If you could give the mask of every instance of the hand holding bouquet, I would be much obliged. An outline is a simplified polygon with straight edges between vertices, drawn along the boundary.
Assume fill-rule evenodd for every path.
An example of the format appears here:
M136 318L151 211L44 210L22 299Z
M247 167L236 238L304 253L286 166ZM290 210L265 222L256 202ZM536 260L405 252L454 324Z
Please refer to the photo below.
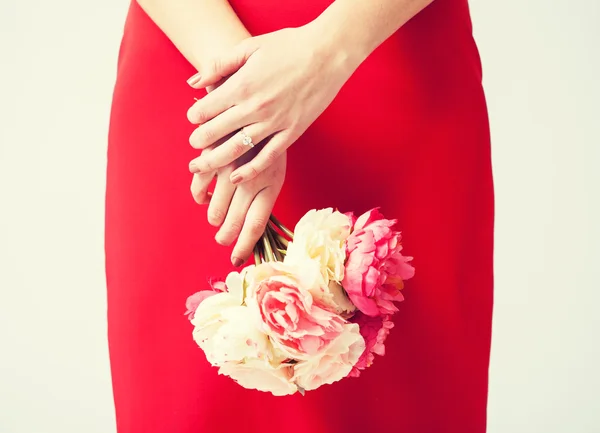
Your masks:
M398 311L394 303L404 300L401 291L404 281L414 276L414 269L408 262L412 259L401 254L400 233L392 229L396 221L385 219L376 208L357 218L329 208L309 211L298 223L293 233L272 217L266 231L254 250L255 264L229 274L224 282L214 282L209 290L200 291L189 298L187 303L189 318L194 327L193 336L211 364L244 387L284 395L311 390L349 376L356 377L373 362L375 354L384 356L384 342L392 327L391 316Z

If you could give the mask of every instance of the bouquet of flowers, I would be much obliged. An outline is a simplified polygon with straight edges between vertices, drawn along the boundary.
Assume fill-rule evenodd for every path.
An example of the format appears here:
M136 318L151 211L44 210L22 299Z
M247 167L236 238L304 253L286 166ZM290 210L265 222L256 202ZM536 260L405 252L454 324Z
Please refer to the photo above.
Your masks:
M415 270L409 263L412 258L401 255L400 233L392 229L397 221L385 219L376 207L358 217L328 208L308 211L300 220L293 233L273 217L254 251L255 263L228 275L224 281L211 282L209 289L201 291L189 297L186 304L188 317L194 326L193 336L211 364L245 388L266 391L278 396L305 392L347 377L355 377L372 364L375 355L384 355L384 343L393 325L391 317L398 309L394 303L404 300L401 290L405 281L413 276Z

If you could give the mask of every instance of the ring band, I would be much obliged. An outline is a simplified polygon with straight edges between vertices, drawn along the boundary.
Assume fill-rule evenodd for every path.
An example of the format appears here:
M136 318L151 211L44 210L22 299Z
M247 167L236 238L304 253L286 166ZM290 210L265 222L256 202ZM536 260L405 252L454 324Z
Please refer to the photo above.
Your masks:
M254 147L254 144L251 137L243 130L245 129L241 129L240 132L240 133L242 137L242 142L243 144L252 148Z

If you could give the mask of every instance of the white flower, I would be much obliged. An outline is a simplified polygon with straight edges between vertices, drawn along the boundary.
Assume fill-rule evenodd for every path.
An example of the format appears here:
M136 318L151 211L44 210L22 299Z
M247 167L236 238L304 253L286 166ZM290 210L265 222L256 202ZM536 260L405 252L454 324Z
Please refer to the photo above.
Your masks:
M305 390L313 390L323 385L333 383L347 376L359 359L365 349L365 342L359 331L359 326L356 324L346 324L344 332L337 337L323 352L312 358L298 363L294 367L294 375L292 380L296 385Z
M328 285L329 280L342 281L344 274L345 248L344 243L351 231L352 223L349 217L330 208L319 210L311 210L302 217L295 228L293 241L288 245L285 262L292 264L301 263L309 259L315 260L320 264L324 279Z
M345 242L350 234L352 222L348 216L330 208L319 210L311 210L302 217L296 226L294 232L294 239L288 246L284 263L295 266L300 269L312 268L316 264L320 268L321 281L315 281L310 291L314 298L326 304L334 311L339 314L349 313L356 309L347 297L340 284L344 277L345 251Z
M325 292L325 296L328 296L326 301L329 305L334 307L335 312L347 318L347 314L355 311L356 307L350 300L340 284L338 282L331 280L329 283L328 288Z
M195 326L193 333L194 339L206 355L208 361L214 366L219 366L228 361L242 361L246 358L268 359L273 357L271 345L268 338L256 325L257 312L253 308L242 305L238 297L226 292L216 294L204 300L198 307L191 323Z
M240 305L244 303L247 295L246 291L248 275L254 270L255 266L253 265L249 265L241 270L241 272L230 272L226 278L225 285L226 283L227 290L231 295L236 296L240 302Z
M270 392L276 395L292 394L298 390L291 380L293 373L292 366L283 363L287 357L275 349L267 335L261 331L260 317L256 305L244 305L248 283L246 279L249 272L255 267L250 265L239 273L231 272L226 279L227 292L217 293L203 300L197 308L191 321L194 326L193 337L205 353L208 361L214 366L220 367L219 373L230 377L246 388Z
M298 391L297 387L291 380L293 374L293 370L291 365L279 363L274 364L266 360L251 359L241 363L227 362L219 368L219 373L230 377L242 386L248 389L256 389L262 391L270 392L276 396L290 395Z

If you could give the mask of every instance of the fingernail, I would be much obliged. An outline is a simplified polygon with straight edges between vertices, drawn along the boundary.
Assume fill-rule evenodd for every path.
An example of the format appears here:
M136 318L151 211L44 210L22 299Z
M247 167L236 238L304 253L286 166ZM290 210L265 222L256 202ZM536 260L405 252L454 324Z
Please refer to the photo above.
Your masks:
M196 164L195 162L190 162L189 166L189 170L190 172L195 173L200 172L199 168Z
M233 174L230 179L231 183L235 185L236 184L240 183L242 179L242 176L238 174Z
M193 86L199 82L200 82L201 78L201 76L199 72L198 72L188 79L187 82L190 86Z
M232 262L233 266L238 267L242 265L243 264L243 260L239 258L234 257L233 259L232 257Z

